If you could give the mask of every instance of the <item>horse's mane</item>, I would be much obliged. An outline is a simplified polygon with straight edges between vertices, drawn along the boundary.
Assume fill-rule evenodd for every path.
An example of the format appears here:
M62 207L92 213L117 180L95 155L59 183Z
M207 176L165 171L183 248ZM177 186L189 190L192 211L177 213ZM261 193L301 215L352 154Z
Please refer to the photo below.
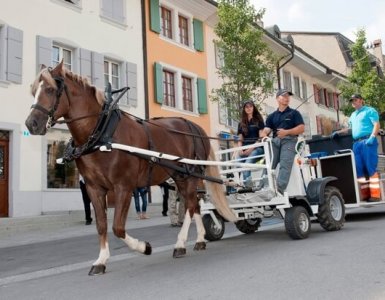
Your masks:
M80 75L74 73L67 69L63 67L60 73L63 77L67 78L72 81L79 85L85 89L90 89L94 94L96 99L98 103L102 106L104 102L104 95L103 91L99 90L94 86L90 84L87 78ZM48 68L43 68L39 73L31 87L31 91L33 94L35 93L39 83L42 79L46 80L51 86L56 86L56 83L50 72Z
M100 90L98 89L94 86L89 83L88 78L82 76L74 73L65 68L63 68L64 72L64 76L73 81L84 88L85 89L91 89L96 97L97 101L100 105L103 105L104 99L104 93Z

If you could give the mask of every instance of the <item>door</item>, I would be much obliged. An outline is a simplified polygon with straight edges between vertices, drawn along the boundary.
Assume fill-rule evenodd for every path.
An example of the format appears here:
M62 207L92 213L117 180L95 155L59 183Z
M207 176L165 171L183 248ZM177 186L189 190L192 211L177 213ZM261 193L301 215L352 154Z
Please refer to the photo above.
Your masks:
M0 136L0 217L7 217L9 216L8 207L8 186L9 180L8 176L9 156L8 154L9 150L9 141L8 139L4 139L4 135Z

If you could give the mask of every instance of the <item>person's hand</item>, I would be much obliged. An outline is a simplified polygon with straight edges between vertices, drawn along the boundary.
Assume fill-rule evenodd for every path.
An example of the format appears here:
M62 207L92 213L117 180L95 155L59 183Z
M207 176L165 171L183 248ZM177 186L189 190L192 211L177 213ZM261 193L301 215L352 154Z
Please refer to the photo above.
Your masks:
M287 132L288 134L288 130L280 128L278 129L277 130L277 137L282 138L288 135Z
M371 146L369 145L373 145L375 140L376 140L376 137L372 135L365 141L365 144Z
M335 139L339 137L339 133L336 131L332 133L330 137L331 139Z

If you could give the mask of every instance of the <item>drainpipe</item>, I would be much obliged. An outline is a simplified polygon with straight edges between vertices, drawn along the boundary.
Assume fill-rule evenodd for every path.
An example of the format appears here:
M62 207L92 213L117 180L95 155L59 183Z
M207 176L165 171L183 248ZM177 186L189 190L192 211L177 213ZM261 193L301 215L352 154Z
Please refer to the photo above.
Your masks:
M144 86L144 95L145 115L145 119L149 119L149 109L148 90L148 67L147 62L148 64L147 57L147 37L146 26L147 22L146 17L146 8L145 1L147 0L142 0L141 2L142 18L142 34L143 56L143 64Z
M290 57L281 65L280 66L280 62L283 58L287 58L287 56L284 57L279 60L277 64L277 69L276 69L278 84L278 89L282 88L281 87L281 83L280 70L282 68L289 62L294 58L294 53L295 49L294 45L294 41L291 35L288 35L286 38L287 41L284 42L287 42L289 44L291 53L289 55Z

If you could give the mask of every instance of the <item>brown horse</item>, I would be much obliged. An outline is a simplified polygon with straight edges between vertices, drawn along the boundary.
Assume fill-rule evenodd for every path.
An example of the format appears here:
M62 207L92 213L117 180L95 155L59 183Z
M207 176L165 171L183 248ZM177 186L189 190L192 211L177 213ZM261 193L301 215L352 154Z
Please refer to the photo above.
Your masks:
M186 173L176 169L171 166L184 167L180 162L168 162L172 166L155 164L153 158L113 149L109 152L98 151L98 144L90 139L103 116L103 106L105 99L103 92L88 84L86 79L69 71L61 63L53 69L43 66L32 86L32 94L35 100L25 124L32 135L44 135L49 127L61 118L67 125L72 136L73 152L76 163L87 184L87 190L91 198L95 213L100 245L99 258L93 263L89 275L101 274L105 272L105 265L110 255L107 237L107 200L113 198L115 207L113 225L113 233L135 251L149 255L152 250L150 244L132 237L126 233L125 224L130 205L133 188L160 184L170 177L174 179L179 190L186 202L186 215L172 255L177 258L186 254L185 244L192 219L194 217L197 228L197 238L194 250L203 250L206 246L204 238L205 232L201 217L196 188L202 184L202 179L191 175L191 173L202 173L204 167L192 165ZM120 111L120 116L111 135L111 141L140 148L192 159L214 159L209 140L201 127L182 118L160 118L142 122L127 113ZM229 221L234 221L235 217L228 205L221 185L205 180L206 186L219 213ZM207 176L219 177L218 167L207 166L205 170Z

